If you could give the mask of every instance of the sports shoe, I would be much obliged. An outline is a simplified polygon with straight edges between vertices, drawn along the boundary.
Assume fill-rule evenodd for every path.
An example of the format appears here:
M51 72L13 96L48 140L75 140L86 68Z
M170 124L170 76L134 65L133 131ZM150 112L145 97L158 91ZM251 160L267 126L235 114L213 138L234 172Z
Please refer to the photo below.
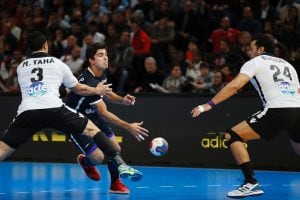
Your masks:
M130 192L128 188L122 183L120 179L117 180L113 183L111 183L110 188L110 193L123 194L129 194Z
M254 184L248 183L246 183L242 185L237 189L230 192L228 192L227 196L229 197L236 198L240 198L248 196L262 195L264 193L259 184L259 183Z
M83 162L83 160L87 157L83 154L79 154L77 157L77 161L81 166L87 176L91 179L95 181L99 181L100 179L100 174L96 167L94 166L86 166Z
M128 178L132 181L136 181L140 180L143 176L143 174L137 170L136 170L133 168L125 164L122 164L118 166L118 168L119 174L121 178Z

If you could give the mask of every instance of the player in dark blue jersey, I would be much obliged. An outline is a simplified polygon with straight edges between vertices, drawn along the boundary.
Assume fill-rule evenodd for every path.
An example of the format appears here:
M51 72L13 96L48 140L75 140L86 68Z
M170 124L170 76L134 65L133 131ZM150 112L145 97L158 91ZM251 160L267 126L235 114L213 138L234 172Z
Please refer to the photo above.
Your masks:
M66 104L84 115L95 123L106 135L114 144L117 149L121 150L121 149L112 130L106 121L125 129L135 137L139 141L144 140L144 137L148 136L148 130L142 127L143 122L139 122L129 123L121 119L112 113L108 111L102 96L93 96L85 97L71 92L66 99ZM84 83L88 85L93 86L106 81L106 76L105 71L108 66L108 59L105 46L96 43L87 50L86 56L89 61L90 65L78 78L80 83ZM100 164L101 151L95 145L93 141L83 135L71 135L71 139L79 148L84 153L79 155L77 159L87 175L92 179L96 181L100 179L100 174L94 166ZM118 168L117 164L112 158L108 157L108 166L111 176L111 181L110 192L128 194L129 192L128 188L122 183L119 177L127 176L129 174L122 174L122 169ZM113 92L109 92L105 97L114 103L129 105L134 105L135 101L135 97L128 95L122 97ZM131 180L135 181L134 175Z

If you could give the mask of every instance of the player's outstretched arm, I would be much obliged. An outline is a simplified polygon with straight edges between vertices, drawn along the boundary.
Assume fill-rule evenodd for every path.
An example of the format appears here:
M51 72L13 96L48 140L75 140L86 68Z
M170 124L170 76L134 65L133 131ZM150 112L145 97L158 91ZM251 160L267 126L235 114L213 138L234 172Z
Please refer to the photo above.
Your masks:
M94 106L97 111L98 115L107 121L113 124L126 130L130 133L139 141L143 140L145 139L143 138L148 136L148 130L143 127L142 126L143 122L139 122L129 123L119 118L119 117L112 113L107 110L106 104L102 101L101 101L94 105Z
M241 88L248 82L249 82L250 78L248 75L241 73L240 73L229 83L211 99L208 103L196 106L196 107L191 110L192 117L196 117L200 115L203 112L209 111L210 110L216 105L224 101L232 96L237 93L237 91Z
M72 91L78 94L83 96L100 95L105 95L107 93L112 91L111 84L105 84L105 81L101 81L96 87L91 87L85 84L79 83L74 87L69 89L73 90Z
M108 99L110 102L118 104L129 105L134 105L135 103L136 98L133 96L128 94L123 97L119 95L112 91L110 92L105 95Z

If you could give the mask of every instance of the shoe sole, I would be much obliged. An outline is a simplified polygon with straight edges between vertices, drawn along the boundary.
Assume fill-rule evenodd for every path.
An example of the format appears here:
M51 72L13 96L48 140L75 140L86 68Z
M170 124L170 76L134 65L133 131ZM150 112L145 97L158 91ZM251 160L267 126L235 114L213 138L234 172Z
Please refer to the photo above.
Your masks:
M113 194L119 194L126 195L131 193L129 191L125 191L121 192L123 191L118 191L110 190L109 192Z
M138 181L144 176L142 174L138 173L133 174L127 173L126 172L121 174L120 175L120 176L122 179L129 178L130 180L136 182L134 181Z
M252 196L259 196L264 194L265 193L261 190L259 190L257 191L252 193L246 194L242 196L231 196L227 195L227 197L234 198L235 199L239 199Z

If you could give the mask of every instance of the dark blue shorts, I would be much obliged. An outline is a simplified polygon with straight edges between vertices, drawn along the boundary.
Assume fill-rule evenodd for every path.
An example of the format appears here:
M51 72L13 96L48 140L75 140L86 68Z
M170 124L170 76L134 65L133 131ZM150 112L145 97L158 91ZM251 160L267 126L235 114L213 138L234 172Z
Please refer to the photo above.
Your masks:
M78 147L80 151L86 155L88 155L92 153L93 151L97 149L97 145L94 143L93 139L88 137L88 136L81 134L74 135L72 134L71 133L70 138L74 144ZM98 120L95 124L96 124L98 128L100 128L101 131L104 132L107 137L110 138L114 136L114 133L111 128L106 122L102 120Z

